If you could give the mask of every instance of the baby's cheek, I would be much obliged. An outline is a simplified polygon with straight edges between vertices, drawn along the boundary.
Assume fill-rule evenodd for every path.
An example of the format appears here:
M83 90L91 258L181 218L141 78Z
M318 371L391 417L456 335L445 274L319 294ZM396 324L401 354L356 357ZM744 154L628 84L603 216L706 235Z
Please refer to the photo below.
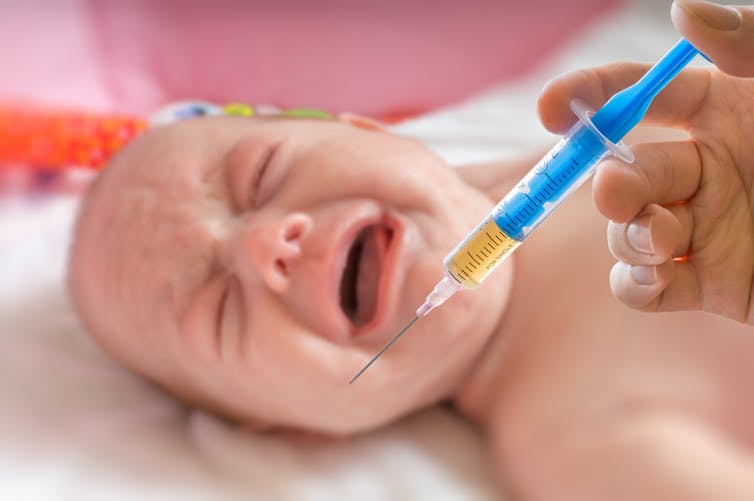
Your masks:
M165 269L175 270L171 278L174 291L178 294L183 294L204 279L211 273L216 251L216 237L212 235L210 229L195 223L194 225L184 225L177 227L173 233L172 241L155 250L159 255L153 264L156 268L156 273L163 264Z

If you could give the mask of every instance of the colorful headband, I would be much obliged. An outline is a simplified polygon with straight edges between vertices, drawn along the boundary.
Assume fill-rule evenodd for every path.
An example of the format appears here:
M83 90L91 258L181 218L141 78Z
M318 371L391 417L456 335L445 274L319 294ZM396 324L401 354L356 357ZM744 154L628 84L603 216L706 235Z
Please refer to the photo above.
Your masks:
M315 109L302 108L283 110L269 106L253 107L237 103L221 106L199 101L189 101L171 105L160 110L147 120L116 114L103 114L68 112L46 112L36 109L25 109L18 107L0 107L0 165L21 165L29 167L56 168L60 169L73 166L97 169L105 165L114 154L134 138L147 129L186 119L206 116L227 115L248 117L271 115L322 119L326 120L334 118L329 113Z

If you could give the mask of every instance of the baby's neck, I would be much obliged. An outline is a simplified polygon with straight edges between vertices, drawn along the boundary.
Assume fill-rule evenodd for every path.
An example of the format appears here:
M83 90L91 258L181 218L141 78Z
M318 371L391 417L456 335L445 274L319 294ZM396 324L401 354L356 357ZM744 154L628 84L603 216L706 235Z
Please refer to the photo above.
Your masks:
M500 385L505 383L508 379L507 371L513 369L520 358L511 356L511 347L519 344L516 340L525 333L526 325L531 313L531 305L526 303L531 291L526 291L527 263L513 254L495 273L512 275L512 283L504 298L500 297L501 303L505 303L493 325L488 338L475 359L471 363L468 371L453 394L452 400L459 410L477 424L481 426L485 425L490 414L490 408L499 393ZM496 280L493 276L489 280Z
M487 419L488 412L496 382L501 380L501 372L507 365L504 359L507 345L514 329L510 324L519 316L519 312L511 309L519 307L516 303L516 290L520 285L520 266L514 253L495 273L515 273L509 303L503 308L490 337L464 379L459 384L451 399L459 410L477 424L483 426ZM531 163L527 158L516 162L483 164L468 166L459 170L463 178L471 185L484 192L490 199L491 203L495 203L510 190L526 171Z
M482 427L486 427L500 402L508 397L519 379L527 377L527 367L534 362L550 343L552 335L561 336L593 326L589 316L581 315L579 308L571 308L575 294L585 302L602 302L610 300L602 287L594 285L603 282L602 275L596 276L597 271L608 266L611 259L604 250L598 254L602 268L593 265L596 258L594 252L602 244L601 217L591 206L591 192L587 189L583 189L572 196L573 201L556 214L546 228L529 238L525 244L509 258L513 265L514 278L508 302L488 342L471 370L454 395L453 401L461 411ZM576 294L573 283L573 273L581 273L585 284ZM572 221L578 221L581 225L593 227L585 238L585 232L574 231ZM558 318L558 333L552 332L552 317ZM552 249L573 249L568 252L554 253Z
M556 289L556 284L550 283L548 278L542 278L543 274L537 272L536 263L537 259L532 260L531 254L537 254L536 247L543 245L541 241L531 242L526 256L515 254L509 258L513 267L507 273L513 273L514 278L507 305L503 310L489 339L464 380L458 386L453 398L453 402L461 412L482 428L487 428L495 413L495 407L508 393L509 389L515 386L516 380L525 369L532 356L536 357L541 336L534 335L537 330L537 319L542 316L542 290ZM531 278L535 275L543 281L533 286Z
M507 345L509 340L506 336L511 335L508 328L509 318L507 310L501 316L487 343L472 366L468 374L458 387L452 398L453 403L460 411L477 425L484 428L487 423L496 382L504 378L503 371L507 365L504 360Z

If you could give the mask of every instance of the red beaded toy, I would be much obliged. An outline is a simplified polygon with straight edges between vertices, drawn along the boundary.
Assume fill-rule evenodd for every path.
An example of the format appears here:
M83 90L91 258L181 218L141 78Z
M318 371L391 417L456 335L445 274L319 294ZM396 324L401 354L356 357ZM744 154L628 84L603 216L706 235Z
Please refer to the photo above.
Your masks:
M116 114L102 114L60 111L50 112L37 108L0 105L0 168L11 165L49 170L71 167L84 167L97 169L106 164L112 155L148 127L157 126L184 119L212 115L232 115L248 117L258 115L278 115L307 118L332 119L330 114L320 110L303 108L283 110L269 106L253 107L238 103L220 106L200 101L187 101L174 104L161 109L148 120Z
M103 114L69 111L48 112L40 108L0 105L0 169L5 166L21 166L26 168L50 170L72 167L83 167L97 169L106 164L117 151L147 128L189 118L212 115L231 115L247 117L262 115L273 115L330 120L334 117L329 113L318 109L300 108L283 110L270 106L253 106L237 103L220 106L200 101L187 101L174 104L161 109L148 120L117 114ZM407 116L383 117L383 122L396 123Z
M0 165L22 165L30 167L63 168L71 166L99 168L119 149L145 129L147 125L146 120L115 114L100 114L73 112L46 112L41 110L10 106L0 106Z

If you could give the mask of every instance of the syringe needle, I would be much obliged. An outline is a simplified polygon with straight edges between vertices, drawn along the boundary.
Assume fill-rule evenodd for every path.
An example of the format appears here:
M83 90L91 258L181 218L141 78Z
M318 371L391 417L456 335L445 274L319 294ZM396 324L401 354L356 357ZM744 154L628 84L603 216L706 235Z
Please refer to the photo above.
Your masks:
M371 360L348 382L351 384L365 372L383 353L405 333L420 317L417 315L401 329L399 333L392 338Z

